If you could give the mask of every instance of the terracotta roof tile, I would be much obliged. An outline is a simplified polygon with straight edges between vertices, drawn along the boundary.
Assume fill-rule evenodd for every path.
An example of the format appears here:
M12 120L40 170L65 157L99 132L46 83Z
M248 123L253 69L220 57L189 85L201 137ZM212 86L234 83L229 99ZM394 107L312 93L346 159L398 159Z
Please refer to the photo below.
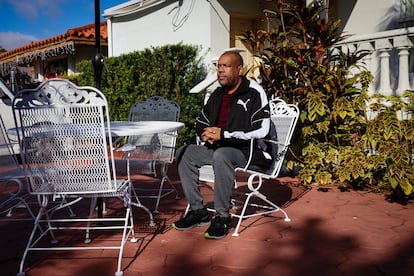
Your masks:
M42 49L48 46L57 44L63 42L67 41L80 40L90 40L95 39L95 24L89 24L84 26L68 29L66 33L62 34L49 38L31 43L2 53L0 53L0 61L8 59L13 56L38 49ZM101 40L106 41L108 37L107 32L107 22L101 22L100 29Z

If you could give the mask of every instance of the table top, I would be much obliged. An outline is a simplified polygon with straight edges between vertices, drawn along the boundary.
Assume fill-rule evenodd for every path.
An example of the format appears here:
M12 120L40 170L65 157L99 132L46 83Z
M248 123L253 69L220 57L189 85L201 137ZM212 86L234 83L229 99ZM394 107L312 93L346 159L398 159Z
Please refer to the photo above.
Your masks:
M172 121L139 121L135 122L131 121L110 121L110 132L111 136L125 136L136 135L151 134L168 132L177 130L184 127L184 123L180 122Z
M105 124L105 127L108 135L115 137L137 135L152 134L168 132L177 130L184 127L184 123L180 122L172 121L139 121L135 122L131 121L110 121L110 134ZM28 129L33 132L38 132L47 133L50 129L45 125L29 126ZM16 136L18 131L22 131L19 129L11 128L7 130L8 134ZM88 126L84 126L77 131L87 132ZM74 130L67 129L68 133L73 134Z

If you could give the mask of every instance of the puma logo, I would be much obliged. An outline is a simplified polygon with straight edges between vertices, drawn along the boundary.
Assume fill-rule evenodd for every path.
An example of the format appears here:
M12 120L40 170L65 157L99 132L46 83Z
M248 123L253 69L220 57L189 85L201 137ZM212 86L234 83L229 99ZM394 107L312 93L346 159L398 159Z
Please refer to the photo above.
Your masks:
M246 102L244 102L240 99L238 99L237 104L239 104L243 106L245 111L247 111L247 104L250 100L251 99L247 99Z

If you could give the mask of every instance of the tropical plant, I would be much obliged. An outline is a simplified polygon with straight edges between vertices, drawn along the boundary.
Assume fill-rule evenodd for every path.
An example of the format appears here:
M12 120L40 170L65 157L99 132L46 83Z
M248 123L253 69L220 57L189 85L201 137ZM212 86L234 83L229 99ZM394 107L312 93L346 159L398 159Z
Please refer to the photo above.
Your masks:
M301 111L300 120L287 168L300 167L299 175L305 184L316 182L320 184L340 183L360 187L393 190L402 190L404 195L412 194L413 153L412 120L400 121L396 119L396 110L412 110L412 101L401 101L391 98L391 108L384 105L375 105L378 116L373 120L368 120L366 114L368 105L371 101L367 95L368 87L374 77L364 68L363 57L369 53L360 50L344 51L336 45L345 38L339 32L341 20L329 22L319 17L324 7L316 0L308 6L287 4L283 1L276 1L274 9L264 11L266 17L274 28L266 30L249 31L240 37L262 62L258 65L262 84L271 96L281 97L298 105ZM391 143L399 144L394 149L386 148ZM404 154L397 154L399 150L404 150ZM407 95L406 99L412 100L412 96Z
M369 110L372 115L370 119L365 122L366 130L360 140L359 148L368 150L367 158L369 162L367 163L373 176L370 181L378 187L384 187L391 188L395 196L398 198L413 194L414 165L414 121L412 117L414 113L414 91L406 91L402 97L390 96L386 97L379 95L370 98L369 106Z

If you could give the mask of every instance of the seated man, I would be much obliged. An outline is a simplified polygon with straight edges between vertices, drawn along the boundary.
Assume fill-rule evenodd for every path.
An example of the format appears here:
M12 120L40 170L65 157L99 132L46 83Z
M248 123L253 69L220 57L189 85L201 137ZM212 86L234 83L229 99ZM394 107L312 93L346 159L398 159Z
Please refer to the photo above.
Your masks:
M173 227L178 230L186 230L198 226L211 225L204 234L205 238L218 239L225 237L231 226L231 219L229 214L231 194L234 184L235 177L234 168L246 166L251 138L263 138L268 134L270 127L270 117L268 99L262 87L255 82L247 80L243 75L243 60L239 53L230 51L222 54L218 60L217 76L220 86L212 94L196 120L195 129L197 134L204 143L203 145L192 144L183 146L177 150L177 157L178 171L185 195L190 205L190 210L185 217L173 223ZM199 189L198 177L200 167L208 164L212 165L215 174L214 205L216 212L214 219L210 223L209 214L203 204L203 198ZM259 163L270 165L270 161L258 146L255 158Z

